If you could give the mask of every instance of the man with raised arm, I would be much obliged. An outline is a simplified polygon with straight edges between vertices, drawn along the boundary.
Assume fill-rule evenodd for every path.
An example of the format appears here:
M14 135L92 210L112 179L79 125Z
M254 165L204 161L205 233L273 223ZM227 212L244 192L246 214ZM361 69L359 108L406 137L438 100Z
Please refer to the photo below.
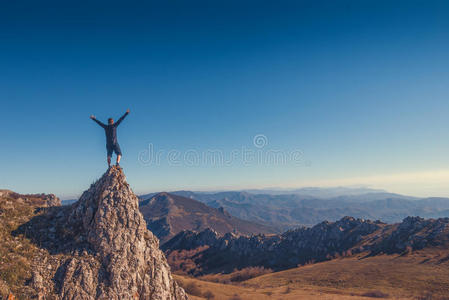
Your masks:
M119 166L120 161L122 154L120 147L117 140L117 136L116 129L118 125L122 122L125 117L129 114L130 110L128 109L124 115L114 123L114 120L111 118L108 119L108 123L107 125L97 120L95 116L91 114L90 118L98 124L105 130L106 139L107 159L108 165L110 168L111 160L111 156L114 151L117 156L116 161L116 165Z

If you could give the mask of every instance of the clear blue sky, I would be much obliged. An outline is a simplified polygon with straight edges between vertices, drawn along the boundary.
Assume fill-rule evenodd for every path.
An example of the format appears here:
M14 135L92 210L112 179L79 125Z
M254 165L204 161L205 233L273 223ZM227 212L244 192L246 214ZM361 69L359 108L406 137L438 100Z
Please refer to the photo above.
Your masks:
M186 189L222 189L286 186L364 184L409 194L449 196L449 96L449 2L445 1L207 1L54 1L2 1L0 9L0 95L2 111L0 121L0 187L25 193L40 192L55 193L63 198L76 197L106 170L104 133L88 116L94 114L103 121L110 116L117 118L129 107L132 113L118 129L119 142L124 153L122 165L134 190L139 193L152 191ZM238 158L228 165L182 163L173 167L165 158L159 164L145 165L137 158L151 143L156 150L166 151L175 150L184 155L189 151L221 150L226 155L243 147L256 151L252 138L258 134L266 135L269 144L261 150L302 151L302 161L298 163L244 163Z

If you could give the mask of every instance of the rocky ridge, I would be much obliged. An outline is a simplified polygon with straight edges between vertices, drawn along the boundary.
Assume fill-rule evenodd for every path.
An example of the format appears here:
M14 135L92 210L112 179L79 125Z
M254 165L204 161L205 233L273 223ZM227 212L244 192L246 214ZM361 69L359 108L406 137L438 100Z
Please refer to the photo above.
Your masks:
M340 256L349 256L359 253L365 253L369 255L400 253L405 253L429 247L446 247L449 243L449 218L433 219L426 220L418 217L408 217L398 224L389 225L378 221L374 221L345 217L336 222L323 222L310 228L302 227L288 231L280 235L258 235L246 236L231 234L220 235L216 232L211 230L205 230L201 232L183 231L162 246L168 256L181 251L202 248L202 252L194 252L192 259L197 266L193 274L198 275L207 273L226 272L251 266L261 266L277 270L286 269L313 262L325 261Z
M37 194L21 194L8 190L0 190L0 198L4 199L6 205L10 205L25 204L35 206L44 207L61 206L61 200L53 194L43 194L45 193Z
M78 201L71 206L46 209L44 214L37 216L19 228L15 234L24 234L41 247L41 255L37 256L33 262L33 268L31 285L41 299L158 299L183 300L188 298L185 293L172 278L170 270L164 255L160 249L158 239L146 228L146 224L138 207L138 199L127 183L122 168L113 166L106 173L86 191L82 195Z

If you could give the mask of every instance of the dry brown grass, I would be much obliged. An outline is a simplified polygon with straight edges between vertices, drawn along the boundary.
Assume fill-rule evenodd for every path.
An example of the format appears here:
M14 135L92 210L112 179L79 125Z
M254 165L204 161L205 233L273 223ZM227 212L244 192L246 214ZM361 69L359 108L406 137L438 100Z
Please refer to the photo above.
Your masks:
M268 274L273 272L273 270L262 267L249 267L239 270L234 270L234 272L227 274L210 274L198 277L197 278L201 280L227 284L235 282L241 282L263 275Z
M195 282L198 287L201 291L212 291L214 295L214 300L228 300L236 298L236 296L243 300L268 300L272 299L277 300L296 300L300 299L321 300L355 300L362 299L369 300L374 298L363 297L356 295L348 295L342 294L337 291L330 289L313 289L309 288L299 289L291 289L287 295L285 287L281 288L250 287L239 285L224 284L204 281L193 278L189 278L178 275L174 275L177 280L183 280L187 282ZM203 296L193 296L189 295L189 298L195 300L200 300L207 299Z
M18 226L29 220L34 214L34 209L25 203L19 202L14 198L0 198L0 299L7 299L10 292L18 299L29 299L29 289L25 287L25 282L31 278L31 261L35 255L37 250L36 246L32 244L29 240L22 236L15 236L11 233L18 228Z
M448 264L445 260L449 254L449 250L429 249L406 256L393 255L389 256L385 255L365 258L359 256L334 260L306 266L262 276L245 282L246 286L255 286L276 287L288 285L294 288L308 286L319 288L332 288L350 294L368 295L373 294L384 294L393 297L420 297L424 294L430 293L434 298L449 296L449 271Z
M209 282L192 278L181 278L189 282L194 282L201 291L212 290L216 300L228 300L237 295L244 300L283 299L334 299L338 300L349 299L373 299L377 298L390 299L409 299L444 300L449 294L449 249L429 249L404 256L393 255L389 256L385 255L365 258L362 255L348 258L343 258L321 263L313 264L284 271L263 275L240 283L228 284Z

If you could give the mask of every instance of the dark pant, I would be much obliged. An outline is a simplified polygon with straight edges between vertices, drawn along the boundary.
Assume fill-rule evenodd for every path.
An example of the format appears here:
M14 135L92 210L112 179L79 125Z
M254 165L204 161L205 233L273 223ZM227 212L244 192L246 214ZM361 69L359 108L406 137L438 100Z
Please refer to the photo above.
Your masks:
M108 157L112 156L112 154L114 151L116 155L122 155L122 153L120 147L118 143L110 145L106 145L107 151L107 155Z

